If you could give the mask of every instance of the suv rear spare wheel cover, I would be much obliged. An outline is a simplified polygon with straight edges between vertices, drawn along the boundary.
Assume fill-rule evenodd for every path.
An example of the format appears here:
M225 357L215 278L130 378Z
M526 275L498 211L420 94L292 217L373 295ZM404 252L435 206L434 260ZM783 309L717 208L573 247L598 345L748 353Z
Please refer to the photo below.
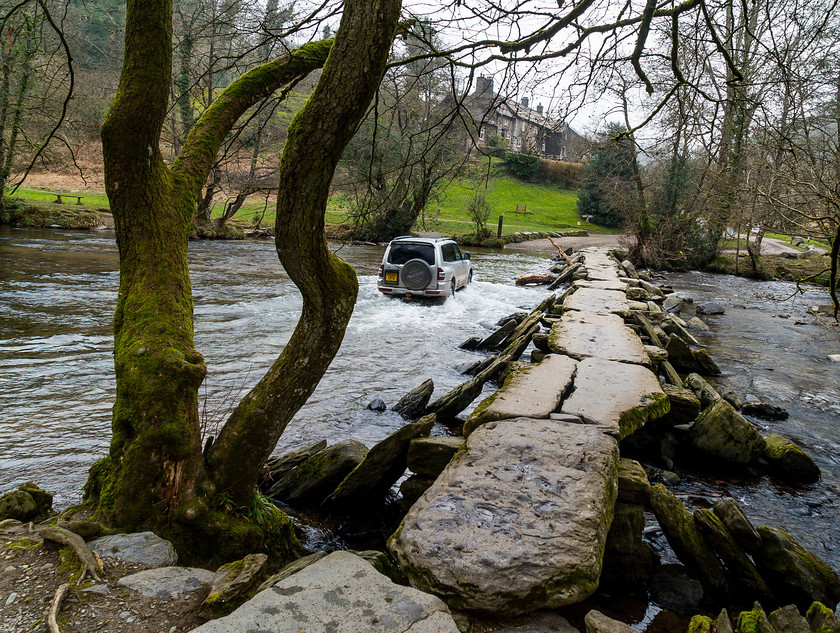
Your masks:
M401 272L402 282L405 287L412 290L421 290L427 287L432 279L432 272L428 264L424 261L420 259L413 259L405 263Z

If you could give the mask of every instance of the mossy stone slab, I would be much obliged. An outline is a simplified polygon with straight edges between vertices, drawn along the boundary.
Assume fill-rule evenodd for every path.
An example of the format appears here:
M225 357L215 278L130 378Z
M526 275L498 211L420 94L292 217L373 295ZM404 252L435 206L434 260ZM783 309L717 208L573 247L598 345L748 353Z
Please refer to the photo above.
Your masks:
M483 401L469 417L464 426L464 434L468 435L477 427L490 421L520 417L533 418L548 418L557 408L572 382L578 363L570 357L560 354L549 354L538 365L530 365L519 368L509 375L500 389Z
M670 404L655 375L645 366L588 358L579 362L574 382L574 392L562 403L561 412L577 416L589 424L601 425L614 430L615 434L623 439L651 420L657 419L668 413Z

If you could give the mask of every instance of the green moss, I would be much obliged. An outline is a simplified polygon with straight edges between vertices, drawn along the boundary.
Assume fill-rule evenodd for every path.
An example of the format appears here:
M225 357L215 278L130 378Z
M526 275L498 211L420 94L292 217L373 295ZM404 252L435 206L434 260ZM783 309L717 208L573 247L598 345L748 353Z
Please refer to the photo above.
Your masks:
M737 633L775 633L761 605L756 601L752 610L740 613L738 617L736 628Z
M806 614L806 618L813 633L840 633L840 626L833 611L819 601L814 601L808 609Z
M688 630L688 633L712 633L712 629L715 624L711 618L707 616L696 615L691 618Z
M649 421L658 419L667 414L670 410L670 401L664 393L652 393L645 397L645 402L629 411L622 413L619 419L619 427L622 440L643 426Z
M59 561L58 576L64 577L66 582L76 582L79 580L84 567L83 563L78 557L72 547L64 547L59 552Z
M42 542L34 539L29 539L24 537L13 541L12 541L5 545L5 549L9 552L16 553L39 548L42 544Z

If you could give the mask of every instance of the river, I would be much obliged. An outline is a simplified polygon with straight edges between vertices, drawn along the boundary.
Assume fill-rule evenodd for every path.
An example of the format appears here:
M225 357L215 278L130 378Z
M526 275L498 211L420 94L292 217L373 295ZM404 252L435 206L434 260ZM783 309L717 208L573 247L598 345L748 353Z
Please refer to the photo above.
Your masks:
M89 464L107 452L111 406L114 393L111 324L118 283L118 259L112 233L0 228L0 493L31 479L55 493L59 508L78 501ZM840 330L814 324L804 311L809 305L828 302L826 291L814 289L785 302L794 286L691 273L670 276L677 293L700 300L713 299L726 304L727 314L706 318L713 329L700 337L725 374L717 381L721 389L734 389L744 399L763 400L786 407L792 415L786 422L757 422L764 433L775 431L800 443L824 470L821 483L793 489L766 478L732 481L683 472L675 491L684 498L735 496L757 522L784 527L830 564L840 570L840 365L827 362L826 355L840 353ZM457 346L469 336L485 335L501 316L535 306L546 290L516 288L511 279L526 272L545 272L547 255L474 249L475 282L443 305L405 303L382 296L375 288L382 247L334 245L335 251L358 270L361 291L343 346L312 398L290 423L277 448L278 452L326 437L331 442L352 437L369 445L391 433L403 420L388 411L380 414L366 409L372 399L381 398L389 405L427 378L435 380L437 397L463 381L457 367L477 358ZM191 242L190 257L195 305L196 348L205 356L209 373L202 390L202 416L210 433L279 354L294 328L300 308L300 298L278 263L271 241Z

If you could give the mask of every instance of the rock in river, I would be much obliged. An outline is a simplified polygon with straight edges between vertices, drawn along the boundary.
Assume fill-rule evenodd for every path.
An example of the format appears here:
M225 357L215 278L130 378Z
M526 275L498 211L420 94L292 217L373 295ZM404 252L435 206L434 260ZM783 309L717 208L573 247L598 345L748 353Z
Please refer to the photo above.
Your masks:
M795 481L809 483L818 481L820 477L820 470L808 453L788 440L776 434L771 434L765 437L766 446L763 456L768 462L772 470L781 477Z
M617 491L616 476L618 453L616 440L600 432L596 426L541 419L520 418L490 422L472 432L465 447L407 514L401 527L387 544L414 587L437 594L455 608L508 614L523 613L546 607L551 608L583 600L596 590Z
M393 485L406 470L407 456L411 440L428 435L435 422L435 415L431 414L422 418L417 422L405 425L371 448L359 465L350 472L326 500L325 504L345 507L354 506L359 508L379 502Z
M402 397L391 409L408 419L415 420L421 417L434 391L434 383L432 379L428 379Z
M329 447L312 456L277 482L267 494L290 504L317 504L323 501L364 458L367 452L365 445L355 440L344 440Z
M702 411L691 430L691 438L694 445L704 453L732 464L749 464L764 451L765 442L754 426L742 416L726 400L720 399L714 401L709 407Z
M794 602L802 609L806 609L815 601L821 602L834 611L840 599L840 581L836 573L820 559L804 548L788 533L780 529L768 527L759 527L758 531L762 539L761 549L753 556L757 566L776 594Z

